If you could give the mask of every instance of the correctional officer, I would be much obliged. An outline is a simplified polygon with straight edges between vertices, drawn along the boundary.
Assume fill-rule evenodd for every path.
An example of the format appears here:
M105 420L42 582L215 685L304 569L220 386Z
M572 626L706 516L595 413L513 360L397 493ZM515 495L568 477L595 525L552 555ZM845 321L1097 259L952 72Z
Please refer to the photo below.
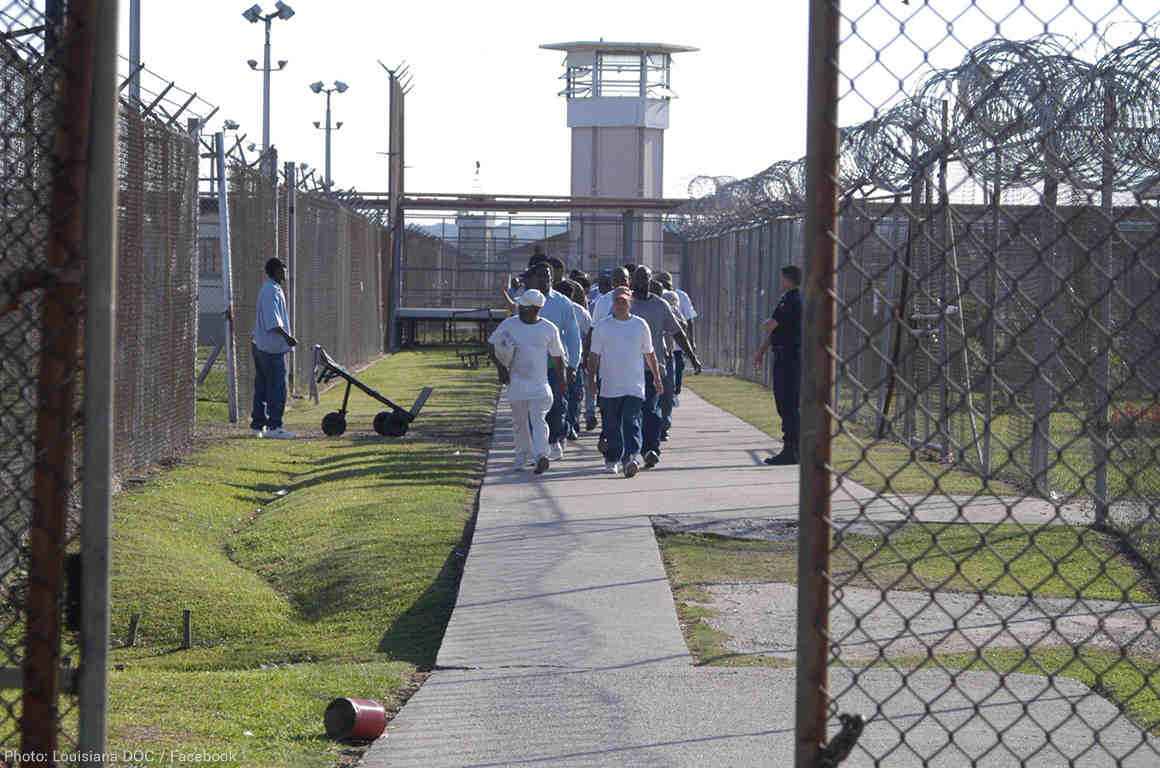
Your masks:
M773 350L773 389L777 411L782 422L783 446L781 453L763 460L766 465L793 465L799 462L798 446L799 434L799 402L801 371L802 302L800 292L802 274L799 267L791 265L781 268L781 282L784 292L771 317L762 326L767 336L754 358L754 367L760 370L767 350Z

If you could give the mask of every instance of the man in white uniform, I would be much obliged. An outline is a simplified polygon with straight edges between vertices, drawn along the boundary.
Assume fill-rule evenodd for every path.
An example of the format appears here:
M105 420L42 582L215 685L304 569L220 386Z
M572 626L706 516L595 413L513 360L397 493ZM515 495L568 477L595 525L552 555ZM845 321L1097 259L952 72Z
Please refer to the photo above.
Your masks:
M631 314L631 291L624 286L613 290L613 314L596 325L593 331L589 364L594 374L600 376L600 399L605 421L604 431L606 470L615 474L623 472L626 478L633 478L644 464L639 456L642 440L642 424L641 411L645 398L644 370L647 365L660 392L664 389L654 349L653 336L646 321Z
M557 375L554 379L562 396L566 381L564 370L564 349L558 328L549 321L538 316L546 300L541 290L528 289L517 300L519 315L502 321L489 338L492 355L498 369L500 381L508 385L508 398L511 404L515 442L514 468L519 470L534 460L536 474L541 474L549 468L547 414L553 404L553 393L548 382L549 357Z
M596 302L591 313L593 323L598 323L605 318L612 314L612 307L613 295L616 288L629 285L630 276L624 267L619 267L612 271L611 280L613 290L601 295Z

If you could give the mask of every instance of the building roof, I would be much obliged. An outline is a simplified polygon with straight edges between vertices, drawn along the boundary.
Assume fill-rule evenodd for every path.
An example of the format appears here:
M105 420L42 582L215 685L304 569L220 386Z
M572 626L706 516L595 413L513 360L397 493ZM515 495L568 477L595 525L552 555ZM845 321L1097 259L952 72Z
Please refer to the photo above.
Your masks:
M540 46L540 49L570 52L579 52L598 51L608 53L639 53L643 52L660 53L673 53L696 52L700 49L695 47L661 43L644 42L576 41L572 42L545 44Z

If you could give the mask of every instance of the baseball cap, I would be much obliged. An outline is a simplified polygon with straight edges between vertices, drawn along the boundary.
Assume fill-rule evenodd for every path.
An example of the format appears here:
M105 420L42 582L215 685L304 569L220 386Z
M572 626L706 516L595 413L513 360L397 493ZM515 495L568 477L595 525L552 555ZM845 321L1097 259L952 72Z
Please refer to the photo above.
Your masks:
M517 303L521 306L533 306L542 308L545 304L546 300L542 292L536 289L528 289L517 299Z

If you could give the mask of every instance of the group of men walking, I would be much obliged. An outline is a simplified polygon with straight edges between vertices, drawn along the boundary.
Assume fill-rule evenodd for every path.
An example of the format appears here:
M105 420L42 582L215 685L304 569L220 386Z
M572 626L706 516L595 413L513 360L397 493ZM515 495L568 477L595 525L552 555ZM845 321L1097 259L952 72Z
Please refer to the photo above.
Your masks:
M697 313L687 293L674 288L671 274L632 264L601 273L595 284L577 270L565 276L563 262L537 252L530 261L528 270L505 294L516 314L501 323L489 339L502 382L506 383L514 417L515 447L514 468L544 473L553 461L564 457L567 442L599 427L599 445L607 472L629 478L660 463L679 398L686 362L699 374L702 368L692 336ZM797 266L782 269L783 297L763 327L767 338L753 360L758 367L772 350L775 400L784 427L783 451L765 460L768 465L797 464L798 396L800 386L801 274Z
M686 358L696 372L702 370L692 338L692 324L697 314L687 294L674 290L670 273L655 273L647 266L627 265L602 273L594 286L584 273L575 270L565 277L563 262L537 253L530 260L528 270L506 295L517 313L500 324L489 339L502 382L508 384L508 398L512 403L516 446L514 468L532 468L539 474L564 455L566 443L599 426L599 446L609 473L631 477L660 463L680 391Z
M697 313L688 294L674 287L671 274L631 264L601 273L595 285L579 270L565 276L563 262L538 252L530 258L528 269L504 294L516 313L499 324L488 340L512 408L515 437L515 468L545 472L553 460L563 459L567 441L600 427L599 444L607 472L629 478L660 463L681 391L686 362L698 373L703 369L692 336ZM266 278L257 303L252 345L255 375L251 428L256 437L293 438L281 425L286 398L285 354L298 343L291 333L284 292L285 266L275 257L265 264ZM772 351L774 396L783 427L783 451L764 460L769 466L798 463L801 319L800 268L789 265L781 270L783 294L771 317L762 325L767 337L753 359L759 369Z

